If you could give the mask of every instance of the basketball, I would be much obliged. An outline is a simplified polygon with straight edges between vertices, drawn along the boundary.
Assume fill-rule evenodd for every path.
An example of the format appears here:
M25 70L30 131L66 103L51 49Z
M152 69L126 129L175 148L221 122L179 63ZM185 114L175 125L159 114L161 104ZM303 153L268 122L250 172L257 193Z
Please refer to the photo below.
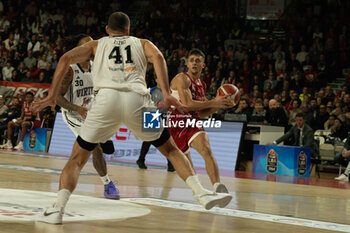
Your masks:
M230 98L233 104L234 105L235 105L239 102L240 98L240 92L238 88L234 85L230 84L223 84L217 91L217 95L222 96L231 95Z

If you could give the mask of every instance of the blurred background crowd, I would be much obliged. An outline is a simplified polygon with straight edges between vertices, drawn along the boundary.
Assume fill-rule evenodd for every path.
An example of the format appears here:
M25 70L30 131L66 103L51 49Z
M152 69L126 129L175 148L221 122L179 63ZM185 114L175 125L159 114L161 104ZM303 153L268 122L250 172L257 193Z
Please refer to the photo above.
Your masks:
M38 83L50 83L60 56L66 51L62 41L66 36L81 33L85 33L96 39L106 35L104 29L109 14L114 11L122 10L131 16L132 35L151 40L161 49L167 62L170 81L178 73L186 70L186 55L191 48L200 48L206 55L205 60L206 66L201 76L207 86L207 99L213 98L219 86L228 82L235 85L241 90L241 100L234 108L217 113L217 117L223 118L233 114L242 114L251 122L260 122L283 126L287 129L295 124L295 115L300 112L304 113L306 121L314 130L325 129L345 138L350 127L350 109L349 34L350 17L347 13L350 9L350 1L319 0L315 1L285 1L286 5L285 10L278 20L248 20L241 15L242 1L201 1L197 0L167 1L156 0L144 1L76 0L78 1L56 0L48 1L0 0L0 76L3 81ZM154 85L154 73L150 65L146 78L150 87Z

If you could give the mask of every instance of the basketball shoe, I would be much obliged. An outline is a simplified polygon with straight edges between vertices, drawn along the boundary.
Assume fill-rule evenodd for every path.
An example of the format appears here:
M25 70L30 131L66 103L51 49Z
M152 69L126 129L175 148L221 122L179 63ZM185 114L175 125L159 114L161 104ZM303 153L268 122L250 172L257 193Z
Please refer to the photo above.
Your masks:
M13 148L16 150L23 150L23 142L21 141Z
M204 193L199 195L195 195L195 197L200 204L207 210L209 210L215 206L219 206L221 208L227 206L232 199L232 197L230 194L224 193L216 193L208 191Z
M12 149L13 147L13 146L10 140L8 140L6 144L0 145L0 148L3 149Z
M215 183L214 185L214 189L216 193L229 193L229 192L225 185L221 183Z
M53 224L62 224L63 214L64 213L63 208L59 208L54 205L51 207L47 207L39 216L38 221Z
M136 162L139 168L142 169L147 169L147 167L144 162L145 161L137 160Z
M335 180L342 181L348 181L349 177L347 175L343 173L344 174L342 174L338 177L334 178Z
M109 199L115 199L119 200L120 198L119 190L117 189L112 181L109 182L111 183L104 185L104 196Z

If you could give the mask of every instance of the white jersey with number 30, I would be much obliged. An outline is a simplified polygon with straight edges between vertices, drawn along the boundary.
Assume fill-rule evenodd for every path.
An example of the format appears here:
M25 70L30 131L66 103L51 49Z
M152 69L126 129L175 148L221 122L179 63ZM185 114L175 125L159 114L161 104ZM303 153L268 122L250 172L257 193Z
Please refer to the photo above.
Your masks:
M70 102L76 105L85 107L89 109L89 107L93 98L94 94L92 75L90 71L85 71L81 68L79 64L73 64L69 66L72 68L73 74L72 82L67 91L64 97ZM84 120L76 111L72 111L62 108L62 112L64 120L69 124L74 127L80 127Z
M148 94L145 79L147 65L147 61L144 52L140 39L132 36L124 36L114 37L110 36L108 37L104 37L98 40L98 44L92 68L92 72L94 84L94 88L97 90L104 88L109 88L126 91L134 91L143 95Z

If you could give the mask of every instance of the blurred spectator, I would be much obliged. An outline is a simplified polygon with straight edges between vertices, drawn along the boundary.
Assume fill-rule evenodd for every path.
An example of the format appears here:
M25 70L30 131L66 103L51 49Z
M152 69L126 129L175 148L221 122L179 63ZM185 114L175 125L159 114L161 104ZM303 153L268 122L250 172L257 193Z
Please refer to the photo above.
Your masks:
M16 50L17 46L17 42L14 38L14 34L12 33L9 34L9 38L7 38L4 42L5 47L8 51L12 52L10 51Z
M334 160L337 163L345 167L347 167L346 168L345 172L338 177L335 178L335 180L344 181L349 181L350 169L350 136L348 136L345 142L342 150L335 155Z
M0 43L0 57L3 57L6 52L6 54L8 57L10 53L8 49L6 48L4 43Z
M301 51L297 53L296 58L296 59L301 65L306 59L306 57L308 54L306 50L306 46L304 43L301 47Z
M328 113L326 110L326 105L323 104L322 103L318 109L315 119L312 119L311 123L310 121L310 125L313 130L324 129L325 129L325 125L326 123L329 119L330 118ZM335 119L333 115L333 119L331 121L330 125L331 127L333 123L331 122ZM329 127L329 121L327 124L327 127Z
M22 60L18 51L15 51L13 58L11 59L11 63L15 68L18 67L18 66Z
M0 115L4 114L5 112L8 108L5 104L5 101L3 96L1 94L0 97Z
M9 61L7 62L5 67L3 67L2 72L3 80L6 81L12 81L12 73L14 69L14 66L13 68L11 64Z
M32 50L33 54L37 54L35 53L39 52L40 48L40 41L37 40L37 34L32 34L31 39L28 43L27 48L28 52L30 50Z
M329 129L331 129L331 133L330 135L331 137L340 138L341 141L345 139L348 135L348 131L343 124L343 123L339 118L335 118L335 120L333 126Z
M274 74L275 73L271 72L268 75L268 80L267 78L264 82L264 90L270 89L268 88L269 86L271 90L273 90L277 84L277 80L276 82Z
M250 118L250 122L264 122L264 121L266 114L266 110L264 109L263 102L261 99L257 99L255 102L254 107L252 114Z
M248 99L242 98L241 98L239 102L238 106L234 111L235 114L241 114L246 116L248 122L250 119L251 114L251 110L250 108Z
M18 98L17 97L13 97L11 103L11 105L4 113L0 114L0 131L1 141L2 143L4 138L5 139L8 137L2 137L4 136L4 132L8 127L8 122L10 122L14 119L16 119L21 116L21 106Z
M301 102L299 99L295 99L292 101L292 105L293 109L289 112L289 118L288 123L290 126L294 126L295 124L295 119L297 114L302 112L302 109L300 108Z
M29 69L37 65L37 60L34 56L33 58L33 54L32 50L28 50L28 54L26 58L24 58L24 63L26 67L27 68Z
M287 127L288 123L288 119L284 109L278 106L278 102L274 99L271 99L269 102L269 107L266 113L265 123L268 123L274 126L280 126Z
M49 106L45 108L40 112L41 117L39 118L42 119L41 126L41 128L53 128L55 117L56 112ZM44 92L43 94L43 98L47 97L48 93L49 92Z
M43 56L39 56L37 66L39 69L43 70L47 69L48 63L46 59L47 59L47 58L46 54L41 55Z
M284 59L282 55L282 53L278 53L277 58L275 64L275 72L278 73L282 71L282 67L286 65L286 61Z
M299 96L299 99L302 101L304 101L304 97L306 96L310 97L311 95L308 90L308 88L304 86L302 90L302 92Z

